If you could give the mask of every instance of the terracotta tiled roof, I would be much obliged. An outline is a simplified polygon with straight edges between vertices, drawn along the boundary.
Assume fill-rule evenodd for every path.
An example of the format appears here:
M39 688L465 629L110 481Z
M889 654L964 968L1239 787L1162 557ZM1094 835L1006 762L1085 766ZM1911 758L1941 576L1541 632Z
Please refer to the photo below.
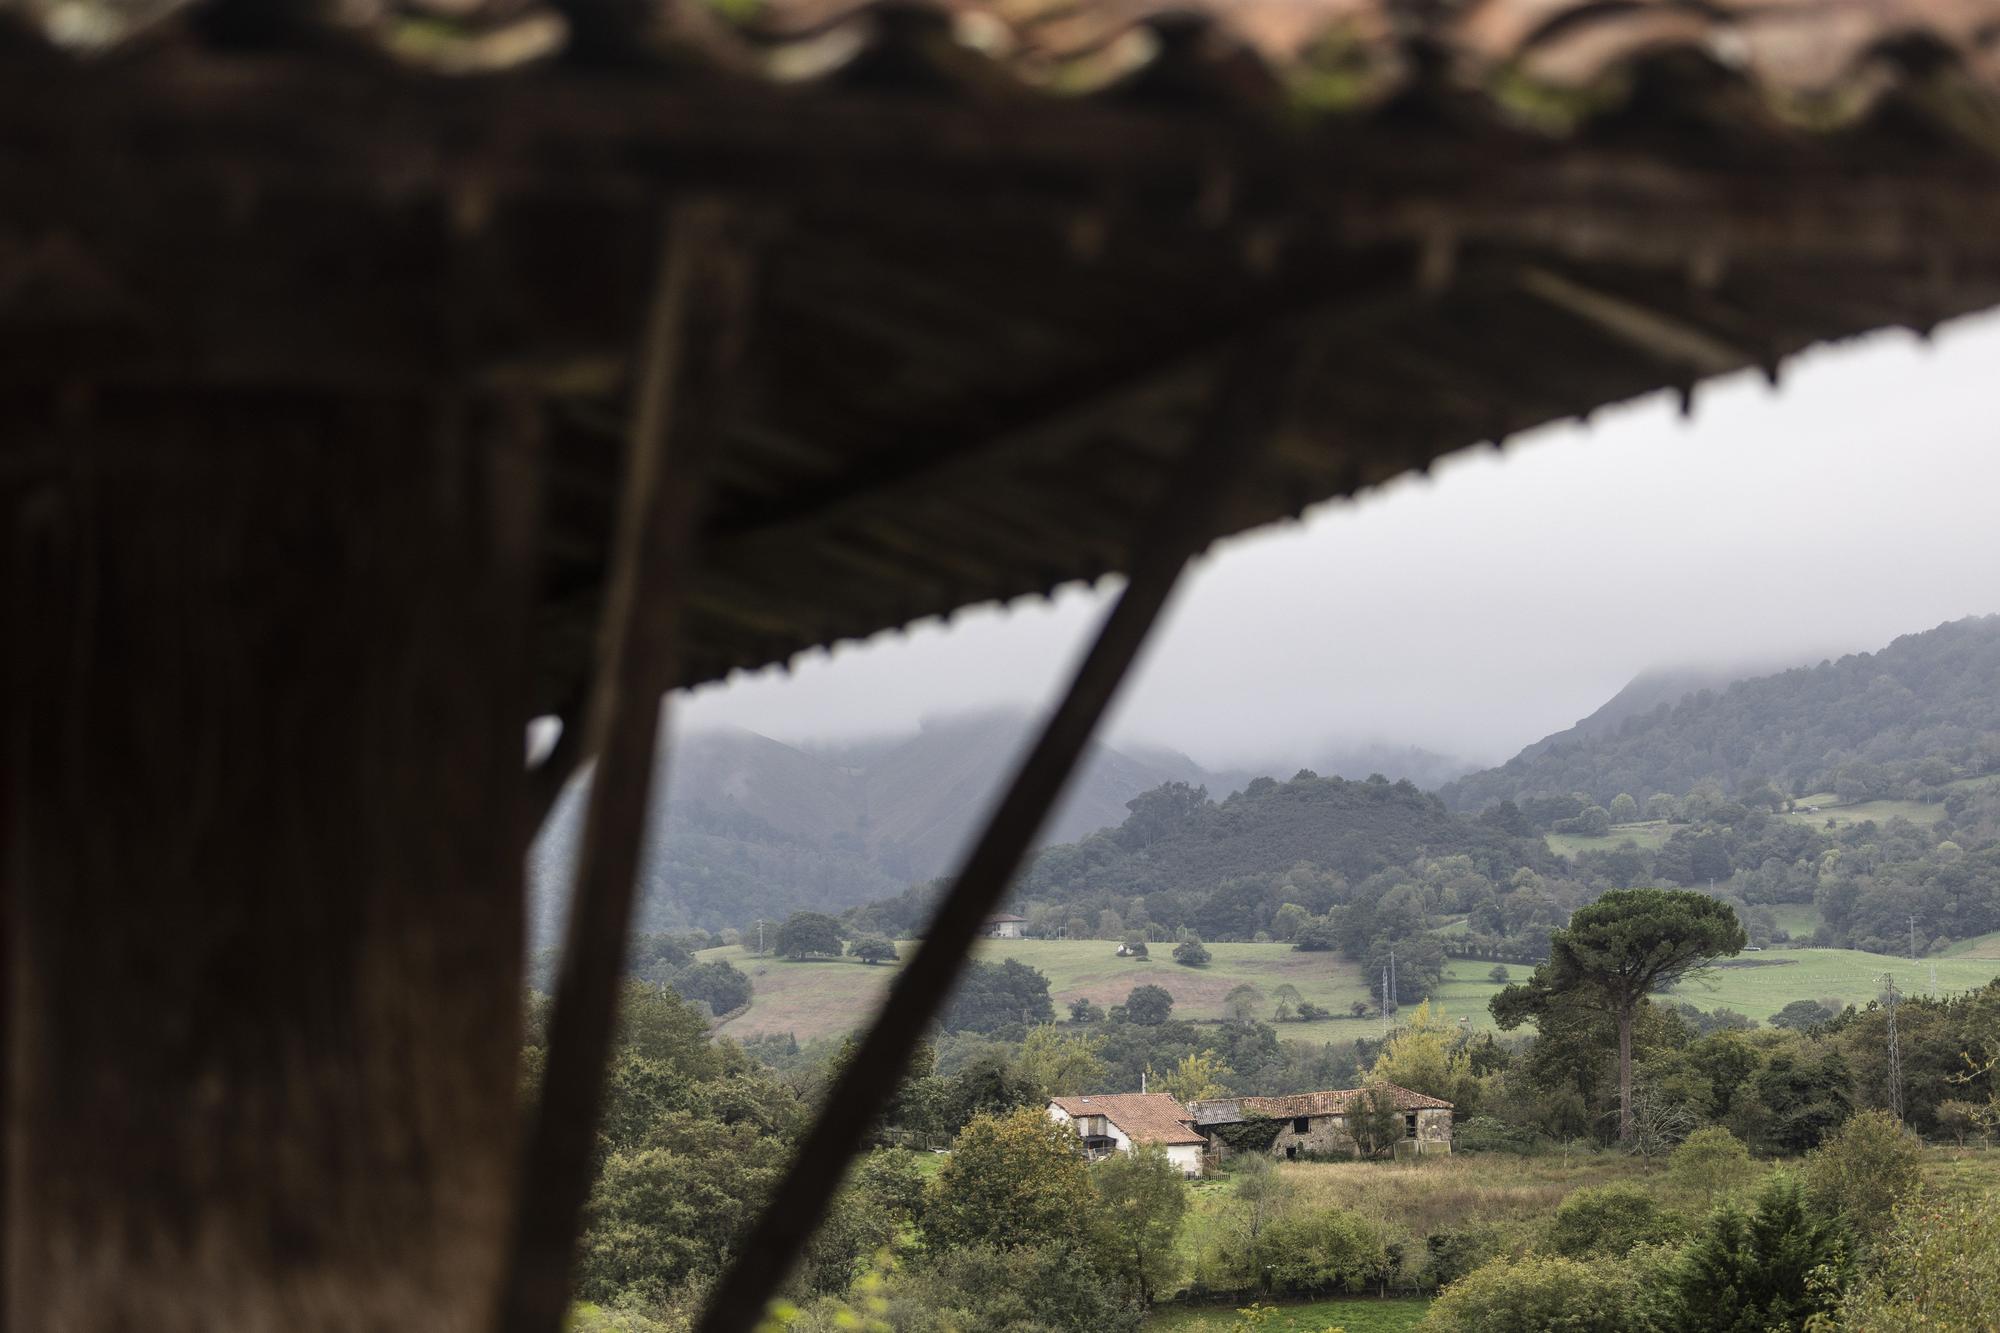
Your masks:
M1283 1096L1218 1099L1193 1103L1191 1109L1198 1124L1224 1123L1255 1116L1278 1119L1305 1116L1342 1115L1349 1113L1367 1093L1368 1089L1348 1089L1292 1094ZM1388 1083L1385 1087L1393 1094L1395 1108L1400 1111L1427 1109L1451 1109L1453 1103Z
M1768 112L1797 125L1819 130L1855 120L1905 83L1930 82L1942 66L1968 91L2000 83L2000 0L1726 0L1605 4L1592 0L1037 0L778 0L734 5L701 0L641 0L617 5L507 0L364 0L343 4L227 5L205 0L0 0L0 21L56 48L89 55L143 42L163 49L237 25L258 41L370 53L391 62L455 75L546 64L612 64L681 78L700 73L795 84L847 79L917 79L980 96L1166 94L1347 112L1384 104L1414 85L1439 82L1488 96L1503 115L1557 129L1611 111L1632 93L1632 71L1673 58L1743 83Z
M1111 1095L1058 1097L1051 1102L1073 1117L1104 1116L1137 1144L1196 1144L1206 1142L1194 1129L1186 1107L1167 1094L1115 1094Z

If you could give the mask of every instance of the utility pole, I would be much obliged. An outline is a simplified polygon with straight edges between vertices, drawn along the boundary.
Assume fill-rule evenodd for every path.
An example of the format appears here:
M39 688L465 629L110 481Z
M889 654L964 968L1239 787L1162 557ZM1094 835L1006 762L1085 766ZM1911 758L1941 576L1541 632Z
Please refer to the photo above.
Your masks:
M1908 917L1910 936L1910 956L1913 962L1917 961L1918 953L1916 933L1916 915L1911 913Z
M1388 992L1392 1013L1399 1009L1396 999L1396 982L1395 955L1392 947L1389 953L1388 968Z
M1884 974L1883 979L1885 987L1883 998L1886 1010L1887 1030L1888 1089L1891 1111L1900 1122L1904 1118L1903 1081L1897 1022L1897 1010L1900 999L1892 975Z
M760 918L756 920L757 932L757 953L761 956L764 951L764 920Z

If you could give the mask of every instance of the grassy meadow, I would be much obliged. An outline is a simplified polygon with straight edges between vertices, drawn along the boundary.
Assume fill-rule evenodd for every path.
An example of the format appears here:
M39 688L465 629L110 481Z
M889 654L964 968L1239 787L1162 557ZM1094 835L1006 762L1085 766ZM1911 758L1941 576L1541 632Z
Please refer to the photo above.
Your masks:
M1115 941L982 940L977 956L990 962L1014 957L1046 974L1060 1017L1073 999L1086 998L1106 1007L1123 1001L1135 986L1160 984L1174 996L1176 1017L1219 1021L1225 1014L1223 998L1240 983L1251 982L1267 993L1288 982L1298 988L1304 999L1344 1015L1354 1001L1373 1001L1357 966L1326 952L1299 952L1282 943L1217 943L1209 945L1212 962L1194 970L1171 962L1169 945L1155 946L1151 959L1117 958ZM848 1031L862 1023L878 1006L895 969L890 965L869 966L848 959L797 961L758 956L737 946L702 951L702 959L725 959L750 975L754 994L747 1011L723 1025L723 1032L737 1037L789 1032L801 1040ZM1381 1022L1343 1017L1310 1024L1283 1024L1284 1034L1321 1040L1380 1032ZM1462 983L1465 1012L1482 1007L1494 986L1482 980ZM1464 964L1468 978L1482 978L1492 964ZM898 945L907 957L916 946L907 940Z
M1942 950L1942 956L1953 959L1986 960L2000 962L2000 931L1960 941Z
M1553 852L1572 859L1582 850L1613 850L1629 842L1644 850L1656 850L1666 843L1675 827L1662 819L1615 825L1608 834L1600 836L1551 832L1545 835L1545 842Z
M1107 1007L1121 1001L1137 984L1159 984L1174 996L1176 1017L1215 1022L1224 1017L1224 997L1237 985L1249 981L1267 993L1289 981L1306 999L1336 1013L1334 1019L1278 1025L1282 1038L1316 1041L1348 1040L1382 1033L1382 1019L1346 1017L1353 1001L1373 1002L1358 967L1328 953L1296 951L1284 943L1214 943L1210 965L1196 970L1172 963L1163 945L1147 960L1120 959L1110 941L1011 940L982 942L979 957L992 961L1013 957L1046 974L1060 1019L1072 1000L1083 996ZM1891 973L1904 993L1927 993L1934 967L1940 994L1982 986L2000 972L2000 934L1963 942L1946 955L1917 961L1851 950L1773 949L1728 960L1705 976L1686 982L1674 995L1703 1009L1730 1008L1762 1022L1793 999L1819 999L1862 1005L1878 993L1880 976ZM703 959L726 959L750 975L754 996L747 1010L722 1025L723 1033L740 1038L787 1031L801 1041L855 1030L875 1012L895 971L894 965L867 965L848 959L793 962L729 946L703 951ZM1492 962L1452 959L1434 1003L1453 1019L1464 1018L1472 1031L1493 1027L1486 1003L1499 986L1488 978ZM1523 979L1530 968L1511 964L1513 979Z
M1778 927L1795 940L1803 941L1810 938L1823 922L1820 913L1815 905L1808 903L1768 904Z

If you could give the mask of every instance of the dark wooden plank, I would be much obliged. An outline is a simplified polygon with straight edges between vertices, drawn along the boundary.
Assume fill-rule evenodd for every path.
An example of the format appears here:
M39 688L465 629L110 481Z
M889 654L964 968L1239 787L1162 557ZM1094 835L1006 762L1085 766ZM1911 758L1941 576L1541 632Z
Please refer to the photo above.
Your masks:
M412 1329L476 1333L501 1270L515 1162L523 817L519 713L524 703L532 470L506 422L425 400L347 404L307 396L218 406L196 395L157 396L143 413L109 415L78 393L64 411L11 413L0 484L0 871L6 910L9 1189L0 1299L12 1330Z

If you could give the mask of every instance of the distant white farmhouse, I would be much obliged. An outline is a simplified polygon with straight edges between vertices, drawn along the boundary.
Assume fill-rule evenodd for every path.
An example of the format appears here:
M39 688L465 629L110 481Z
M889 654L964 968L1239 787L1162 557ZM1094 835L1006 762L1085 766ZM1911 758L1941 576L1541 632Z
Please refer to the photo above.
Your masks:
M1157 1144L1164 1149L1169 1160L1188 1176L1202 1175L1205 1139L1196 1131L1187 1108L1167 1094L1138 1094L1056 1097L1048 1103L1048 1115L1058 1123L1071 1125L1082 1139L1087 1153L1095 1160L1115 1151L1130 1152L1135 1145Z
M981 927L981 935L986 938L1019 939L1023 937L1023 928L1026 918L1009 914L997 914L987 918Z

